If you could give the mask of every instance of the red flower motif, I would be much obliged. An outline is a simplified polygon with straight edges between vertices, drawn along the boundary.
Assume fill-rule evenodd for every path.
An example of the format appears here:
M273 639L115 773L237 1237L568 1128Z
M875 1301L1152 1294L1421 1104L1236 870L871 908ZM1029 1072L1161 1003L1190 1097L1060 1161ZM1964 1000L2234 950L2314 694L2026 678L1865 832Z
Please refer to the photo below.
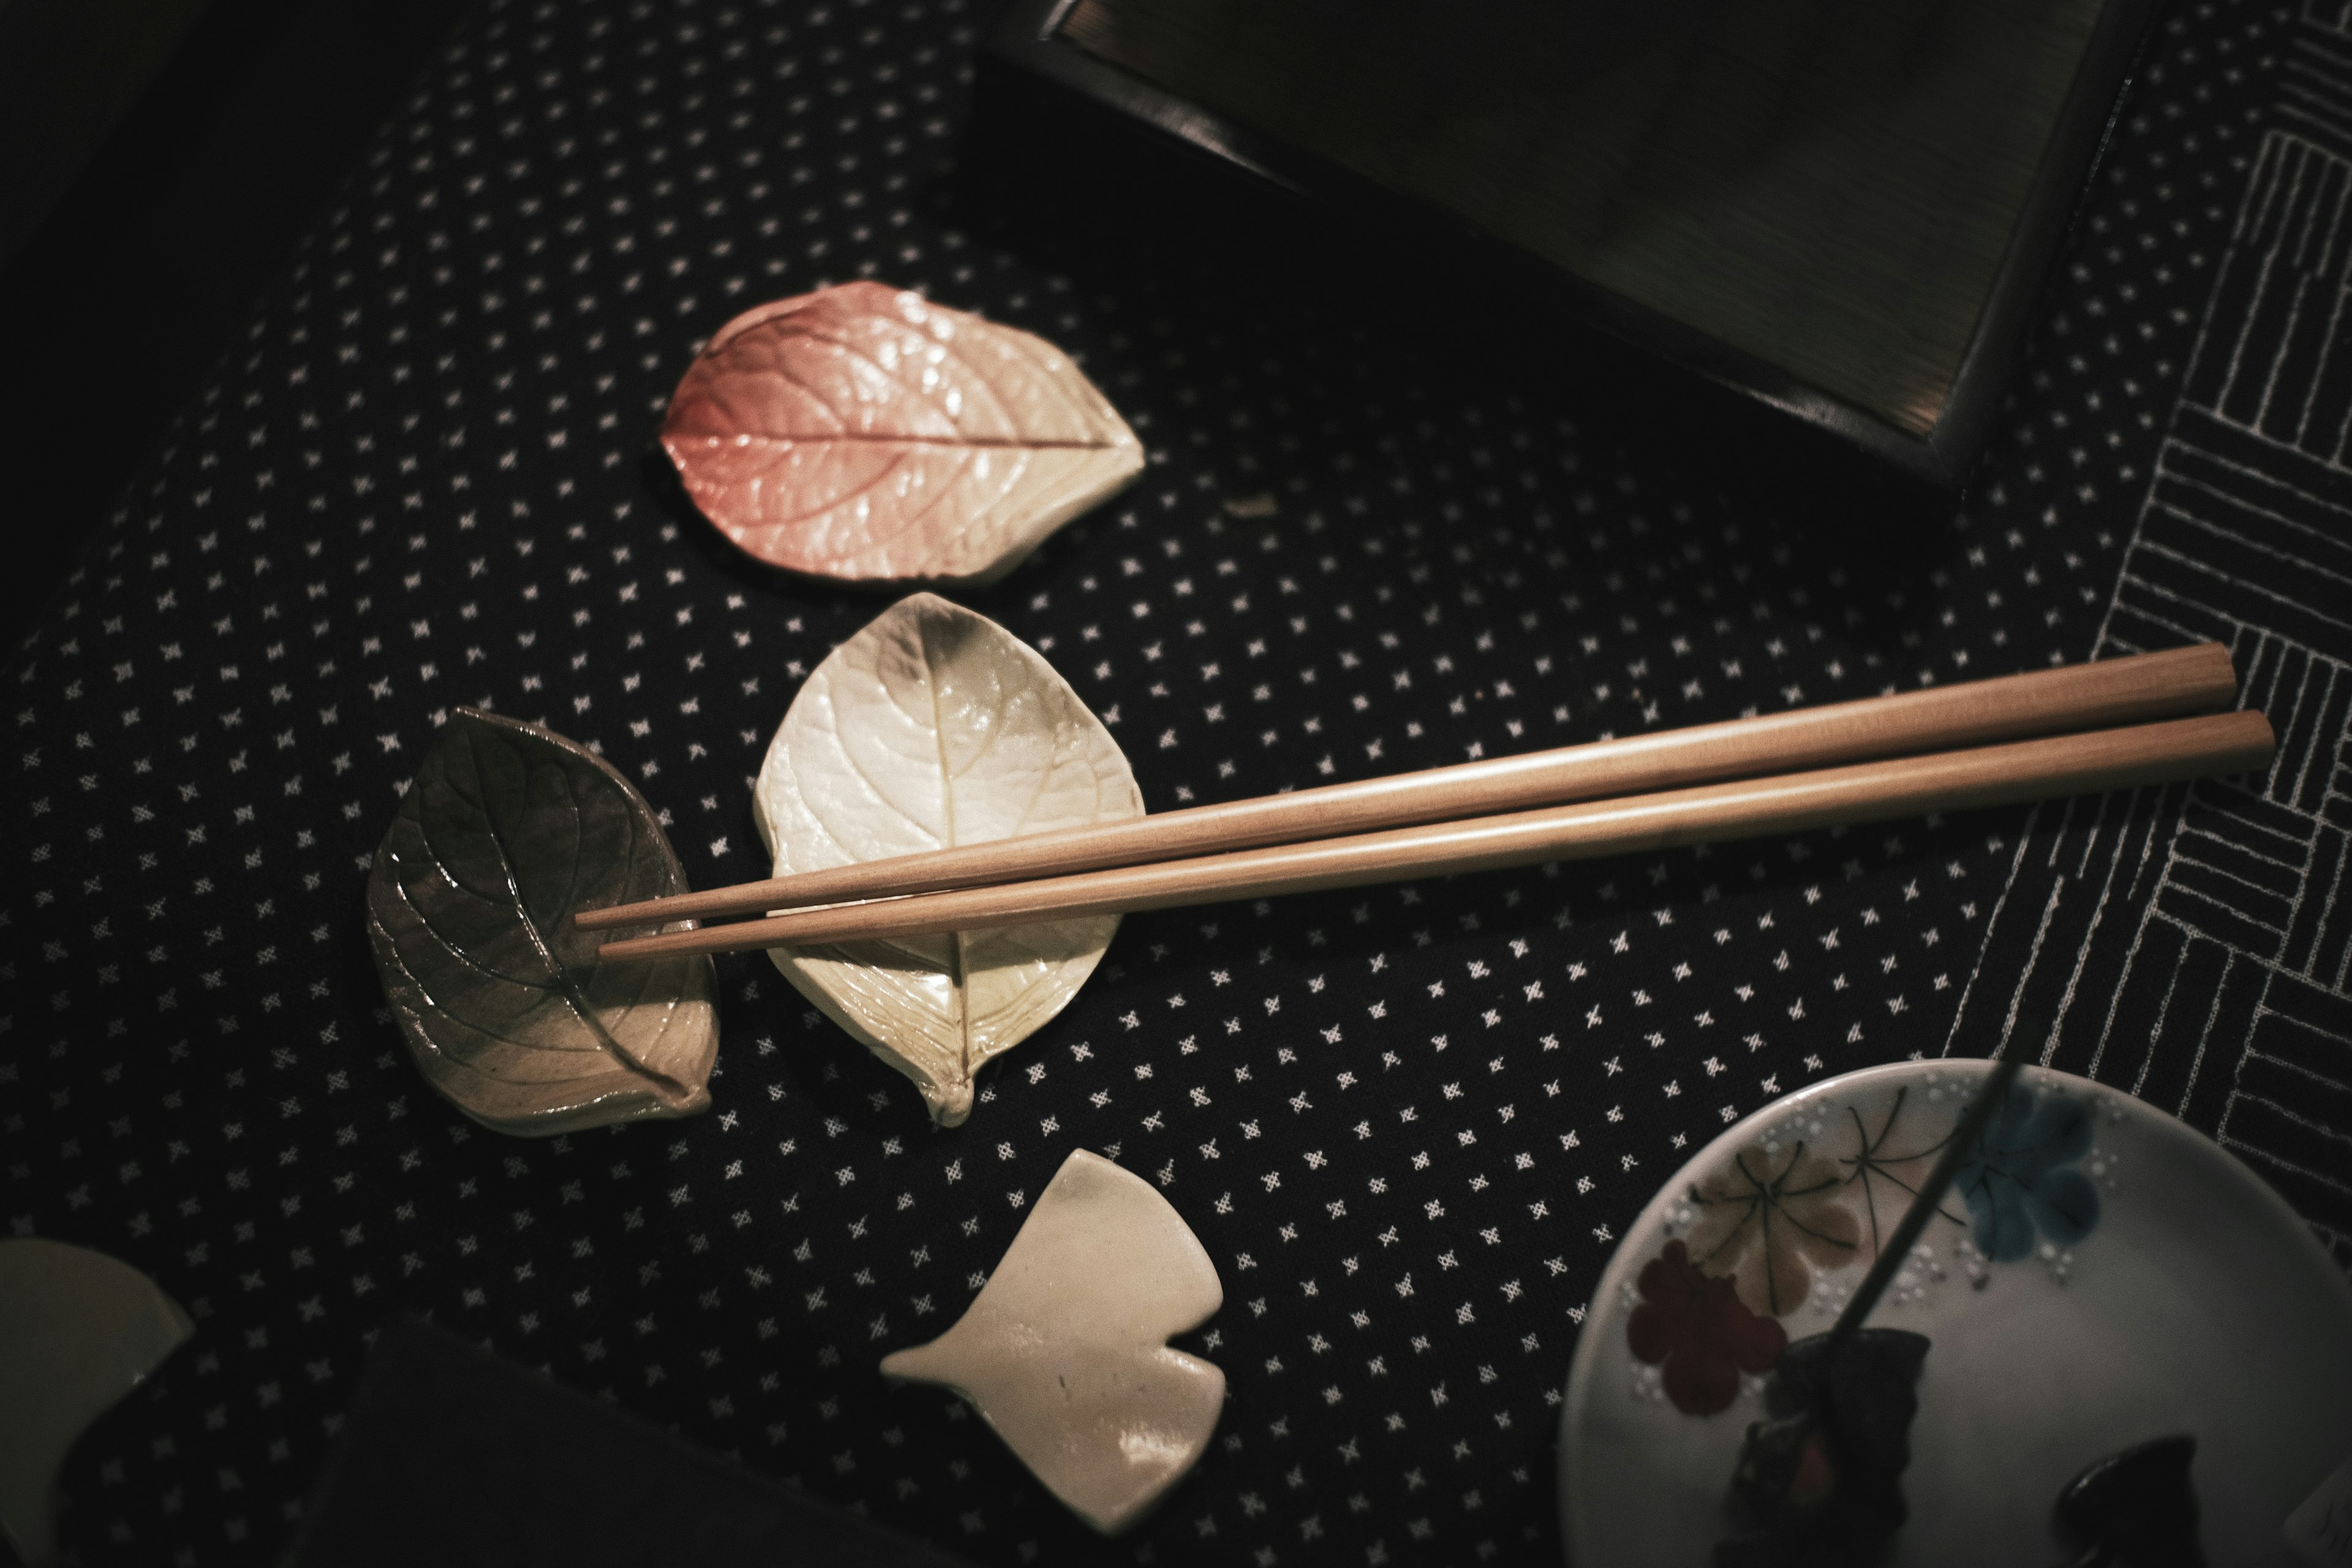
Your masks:
M1641 1271L1637 1283L1643 1300L1630 1316L1627 1332L1630 1351L1644 1363L1664 1363L1664 1391L1677 1408L1688 1414L1707 1415L1727 1408L1738 1394L1741 1372L1758 1375L1769 1369L1788 1340L1779 1322L1752 1312L1739 1300L1733 1279L1706 1277L1690 1261L1685 1241L1676 1238Z

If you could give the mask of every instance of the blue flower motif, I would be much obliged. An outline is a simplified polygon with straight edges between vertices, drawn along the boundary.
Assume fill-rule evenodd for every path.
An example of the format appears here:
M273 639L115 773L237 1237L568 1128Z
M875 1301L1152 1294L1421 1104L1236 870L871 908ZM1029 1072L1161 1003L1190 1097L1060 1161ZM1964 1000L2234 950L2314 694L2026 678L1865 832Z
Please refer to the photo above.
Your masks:
M2042 1094L2022 1082L2012 1086L1954 1179L1973 1217L1973 1237L1978 1249L1995 1262L2021 1259L2032 1253L2039 1235L2062 1247L2079 1242L2095 1228L2100 1212L2098 1194L2090 1178L2073 1165L2092 1149L2093 1131L2089 1111L2081 1100L2060 1093Z

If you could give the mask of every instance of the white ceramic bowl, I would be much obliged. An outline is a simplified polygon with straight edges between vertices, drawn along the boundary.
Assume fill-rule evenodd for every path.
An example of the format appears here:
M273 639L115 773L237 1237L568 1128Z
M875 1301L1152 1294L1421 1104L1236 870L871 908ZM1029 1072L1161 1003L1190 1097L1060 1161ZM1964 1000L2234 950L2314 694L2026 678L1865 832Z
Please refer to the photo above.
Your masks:
M2032 1563L2068 1560L2051 1521L2059 1489L2087 1464L2139 1442L2185 1431L2198 1439L2192 1474L2208 1562L2248 1565L2294 1562L2280 1533L2284 1519L2352 1453L2352 1287L2284 1201L2236 1160L2187 1125L2123 1093L2067 1075L2029 1068L2012 1089L2018 1114L1996 1121L1982 1147L2001 1149L1958 1184L1869 1322L1928 1337L1904 1490L1909 1507L1890 1565ZM1717 1274L1745 1257L1747 1292L1761 1309L1723 1331L1659 1335L1654 1310L1645 1348L1664 1338L1724 1387L1724 1348L1769 1317L1792 1341L1826 1331L1870 1261L1870 1203L1888 1231L1967 1101L1990 1064L1941 1059L1865 1069L1810 1087L1734 1125L1675 1175L1624 1237L1592 1300L1568 1382L1559 1452L1563 1539L1577 1568L1708 1563L1714 1543L1735 1531L1728 1487L1747 1425L1762 1415L1761 1379L1742 1372L1727 1409L1693 1415L1667 1396L1664 1367L1637 1358L1628 1333L1643 1272L1675 1240L1704 1246ZM1778 1218L1779 1302L1765 1287L1761 1209ZM1769 1204L1734 1162L1742 1157L1764 1191L1783 1179L1781 1198ZM1705 1380L1677 1376L1686 1404Z

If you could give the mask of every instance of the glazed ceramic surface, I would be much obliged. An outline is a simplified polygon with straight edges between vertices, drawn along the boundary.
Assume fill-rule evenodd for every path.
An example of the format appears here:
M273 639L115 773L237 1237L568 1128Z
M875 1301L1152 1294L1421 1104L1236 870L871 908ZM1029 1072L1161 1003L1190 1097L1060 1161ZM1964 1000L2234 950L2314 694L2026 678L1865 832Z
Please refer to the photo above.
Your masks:
M54 1550L51 1504L58 1476L68 1449L93 1420L133 1389L194 1331L187 1314L143 1273L107 1255L43 1237L0 1239L0 1529L30 1568L42 1568Z
M1189 1226L1150 1184L1102 1157L1079 1149L1066 1160L966 1314L938 1341L894 1352L880 1363L889 1376L942 1384L965 1396L1047 1488L1096 1528L1112 1533L1137 1521L1199 1460L1213 1430L1224 1395L1224 1376L1215 1365L1169 1347L1167 1338L1200 1325L1222 1305L1222 1289L1213 1264Z
M673 398L660 437L695 504L739 547L771 564L849 582L987 583L1012 569L1055 530L1132 481L1146 461L1137 437L1068 357L1043 339L878 283L855 281L760 307L725 324L688 368Z
M685 1116L706 1110L718 1039L714 966L707 956L666 957L650 963L604 963L597 949L614 933L576 930L573 910L686 892L686 878L650 805L613 766L570 739L537 726L461 707L454 710L418 770L375 856L367 886L367 925L381 982L415 1058L431 1084L474 1120L509 1134L549 1135L640 1119Z
M1043 657L987 618L926 593L902 600L835 650L803 684L772 742L754 788L754 816L778 876L1142 816L1144 807L1126 757L1101 721ZM1094 971L1118 926L1116 915L881 942L769 950L780 970L826 1015L915 1082L938 1121L953 1126L971 1114L978 1069L1055 1016Z
M1903 1489L1910 1510L1888 1563L1952 1565L2064 1560L2050 1515L2062 1486L2090 1462L2154 1437L2186 1432L2198 1440L2192 1475L2209 1562L2245 1565L2291 1563L2283 1524L2352 1451L2352 1289L2283 1200L2200 1133L2127 1095L2071 1076L2031 1068L2021 1075L1869 1322L1928 1338ZM1571 1564L1700 1563L1738 1527L1725 1505L1746 1426L1762 1415L1760 1373L1782 1342L1826 1331L1926 1173L1990 1064L1948 1060L1870 1068L1811 1087L1731 1127L1675 1176L1625 1236L1591 1304L1568 1382L1559 1454L1563 1535Z

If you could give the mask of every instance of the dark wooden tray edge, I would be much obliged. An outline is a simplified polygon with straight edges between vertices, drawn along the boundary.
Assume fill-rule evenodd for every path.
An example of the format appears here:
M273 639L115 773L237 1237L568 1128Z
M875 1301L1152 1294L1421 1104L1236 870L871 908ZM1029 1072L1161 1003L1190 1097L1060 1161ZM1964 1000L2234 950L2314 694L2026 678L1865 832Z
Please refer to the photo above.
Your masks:
M1760 360L1473 229L1459 218L1188 100L1056 37L1061 23L1077 0L1014 0L986 45L988 61L1110 112L1297 196L1442 235L1462 259L1547 287L1573 317L1642 354L1649 355L1861 454L1895 473L1948 496L1960 490L2002 406L2043 281L2059 256L2109 137L2155 8L2155 0L2106 0L1939 420L1924 437L1911 435Z

